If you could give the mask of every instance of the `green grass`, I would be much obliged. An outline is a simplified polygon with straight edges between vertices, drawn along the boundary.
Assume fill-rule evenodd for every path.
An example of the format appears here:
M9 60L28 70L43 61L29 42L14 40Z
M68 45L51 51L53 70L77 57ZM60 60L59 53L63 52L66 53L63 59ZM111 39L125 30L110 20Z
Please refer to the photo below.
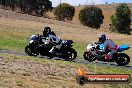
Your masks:
M24 51L24 47L28 44L28 39L24 38L23 39L15 38L0 38L0 49L12 50L19 51Z
M83 58L83 53L86 51L87 43L74 43L73 47L77 52L78 58Z

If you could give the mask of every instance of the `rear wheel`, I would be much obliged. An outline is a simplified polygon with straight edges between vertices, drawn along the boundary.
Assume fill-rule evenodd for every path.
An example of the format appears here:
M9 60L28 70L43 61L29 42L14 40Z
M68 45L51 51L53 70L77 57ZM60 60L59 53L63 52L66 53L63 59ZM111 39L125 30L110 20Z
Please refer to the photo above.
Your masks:
M77 52L73 49L72 48L67 51L65 60L70 61L74 60L74 58L75 60L77 56Z
M115 61L119 66L123 66L127 65L130 61L130 58L127 54L123 53L119 53L115 59Z
M90 62L97 60L96 59L94 55L93 56L91 52L84 52L83 56L85 60L86 60Z

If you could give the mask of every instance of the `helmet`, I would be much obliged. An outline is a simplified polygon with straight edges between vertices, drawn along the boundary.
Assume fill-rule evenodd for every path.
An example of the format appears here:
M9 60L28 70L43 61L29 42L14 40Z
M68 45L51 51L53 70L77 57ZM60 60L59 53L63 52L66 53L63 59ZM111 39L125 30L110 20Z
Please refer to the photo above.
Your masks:
M51 33L51 28L49 27L45 27L43 31L43 36L46 37Z
M104 42L106 39L106 35L105 34L101 34L100 36L99 34L99 41L100 43L104 43Z

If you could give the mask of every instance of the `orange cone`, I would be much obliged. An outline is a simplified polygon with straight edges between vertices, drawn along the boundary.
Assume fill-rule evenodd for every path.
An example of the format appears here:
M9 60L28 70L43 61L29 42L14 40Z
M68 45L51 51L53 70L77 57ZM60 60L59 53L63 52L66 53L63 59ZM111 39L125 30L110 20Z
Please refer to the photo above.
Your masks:
M86 73L84 68L80 67L79 70L79 75L84 76Z

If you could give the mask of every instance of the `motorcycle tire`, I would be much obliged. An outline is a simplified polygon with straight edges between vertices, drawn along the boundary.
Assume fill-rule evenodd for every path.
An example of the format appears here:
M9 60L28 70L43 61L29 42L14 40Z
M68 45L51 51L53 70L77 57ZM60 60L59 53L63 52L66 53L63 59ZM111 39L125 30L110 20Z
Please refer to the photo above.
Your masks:
M67 52L66 53L65 60L67 61L71 61L75 59L76 59L77 55L77 53L72 47L70 50L69 48Z
M86 60L90 62L97 60L96 59L92 54L91 52L84 52L83 56L85 60Z
M25 52L30 56L36 56L40 53L35 52L33 53L30 48L28 44L25 48Z
M123 53L119 53L115 59L115 61L119 66L123 66L127 65L130 61L130 58L127 54Z

